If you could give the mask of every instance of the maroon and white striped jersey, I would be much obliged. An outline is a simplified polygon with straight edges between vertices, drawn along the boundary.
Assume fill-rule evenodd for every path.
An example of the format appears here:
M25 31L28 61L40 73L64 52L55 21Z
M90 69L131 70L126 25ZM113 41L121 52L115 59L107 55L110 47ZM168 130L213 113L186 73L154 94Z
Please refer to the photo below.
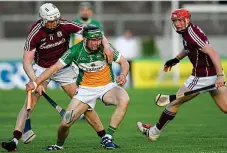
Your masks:
M207 37L203 31L196 25L192 24L190 24L186 31L182 34L183 42L184 49L188 51L188 57L190 60L193 66L192 74L193 76L202 77L211 76L216 75L216 71L212 61L211 60L209 56L201 51L202 48L207 44L209 44L208 38Z
M82 25L76 24L76 23L65 20L60 20L60 24L59 25L56 29L51 32L49 31L41 25L41 20L38 20L32 27L26 39L24 50L27 51L35 51L35 57L34 59L35 63L42 67L47 68L49 67L58 61L58 60L62 55L62 54L68 50L69 46L70 37L71 33L76 33L81 31L82 29Z

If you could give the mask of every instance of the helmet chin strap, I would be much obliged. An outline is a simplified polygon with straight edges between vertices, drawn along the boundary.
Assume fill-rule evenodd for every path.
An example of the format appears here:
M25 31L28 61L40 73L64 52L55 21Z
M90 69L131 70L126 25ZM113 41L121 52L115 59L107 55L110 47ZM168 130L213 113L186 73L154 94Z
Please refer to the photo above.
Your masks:
M47 31L48 32L53 32L59 25L59 24L60 21L58 19L57 24L55 28L47 28L46 25L48 22L48 20L42 19L41 24Z
M184 30L178 31L177 32L177 28L173 25L175 31L179 34L183 34L188 27L190 23L189 19L187 18L185 18L185 22L186 28Z
M88 47L88 43L87 39L84 40L85 46L85 47L89 53L90 53L94 52Z

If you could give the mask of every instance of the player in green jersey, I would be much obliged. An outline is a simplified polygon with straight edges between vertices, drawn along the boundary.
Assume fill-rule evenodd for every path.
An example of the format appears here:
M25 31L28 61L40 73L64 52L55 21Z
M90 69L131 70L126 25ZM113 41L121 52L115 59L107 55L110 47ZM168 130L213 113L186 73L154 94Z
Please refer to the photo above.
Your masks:
M75 63L79 68L79 73L77 83L79 86L77 94L73 97L68 107L65 115L62 121L59 126L57 144L50 146L48 146L47 150L59 150L63 149L63 145L69 133L69 128L78 118L82 114L90 108L94 109L97 99L100 99L106 105L115 105L116 108L110 120L110 124L107 130L107 134L101 138L101 145L108 149L115 149L116 147L113 142L112 137L117 128L124 117L126 113L129 101L129 97L126 91L122 87L126 82L126 75L128 74L129 66L127 61L114 47L110 45L114 54L114 61L120 64L121 68L121 72L115 81L111 65L107 63L103 55L103 47L101 42L103 35L101 31L98 27L89 26L84 29L83 34L84 40L78 44L69 49L58 61L58 62L49 68L40 76L33 82L29 82L26 86L28 90L33 90L44 81L50 77L56 72L68 64Z
M74 22L85 25L86 26L92 25L95 26L99 27L103 32L103 27L102 23L92 18L92 17L94 13L94 11L92 6L90 2L81 2L79 6L79 15L80 17L76 19L73 20L73 22ZM81 40L82 42L83 36L79 34L73 33L71 36L71 42L72 46L80 42Z

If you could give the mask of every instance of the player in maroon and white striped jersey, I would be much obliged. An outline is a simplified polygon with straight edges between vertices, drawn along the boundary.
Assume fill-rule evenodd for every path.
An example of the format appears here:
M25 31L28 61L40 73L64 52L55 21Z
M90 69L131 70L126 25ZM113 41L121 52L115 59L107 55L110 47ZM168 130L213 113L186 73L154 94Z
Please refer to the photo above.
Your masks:
M70 35L73 33L80 33L83 29L82 25L77 24L73 22L61 19L60 12L57 7L50 3L45 3L40 7L39 14L41 19L36 22L32 27L27 37L24 49L23 62L23 66L26 73L29 78L34 81L35 79L45 71L45 69L56 63L58 60L69 48ZM34 108L39 98L42 91L43 87L46 88L50 80L52 80L60 84L63 89L71 98L75 95L77 88L76 83L76 79L78 74L71 65L67 65L67 66L57 72L47 81L38 88L36 93L32 93L32 106L31 111ZM26 102L18 115L15 130L13 133L13 139L8 142L2 142L2 147L9 151L15 151L18 143L18 140L22 137L24 143L28 143L32 141L35 137L35 135L31 128L30 122L25 123L26 119ZM97 114L94 110L90 110L85 113L85 115L89 123L96 131L99 136L102 137L106 134L103 126ZM113 57L113 53L109 50L109 46L108 42L105 37L102 41L104 46L105 54L109 63L112 62Z
M214 84L216 84L216 88L209 90L209 92L216 104L222 112L227 113L227 89L224 82L224 73L222 67L220 58L218 54L211 46L206 35L198 26L191 23L191 14L187 9L181 8L173 11L171 15L171 19L173 24L173 28L177 31L176 32L182 35L184 48L175 58L170 60L165 63L164 67L164 71L167 72L171 70L171 67L175 65L180 62L180 60L187 56L194 67L191 74L184 84L178 91L178 94L193 90ZM194 95L182 98L169 103L165 110L163 112L159 120L156 125L152 127L152 126L138 122L137 125L140 131L148 137L151 141L155 141L159 136L164 127L169 121L173 120L181 105L197 96L199 94L194 94Z

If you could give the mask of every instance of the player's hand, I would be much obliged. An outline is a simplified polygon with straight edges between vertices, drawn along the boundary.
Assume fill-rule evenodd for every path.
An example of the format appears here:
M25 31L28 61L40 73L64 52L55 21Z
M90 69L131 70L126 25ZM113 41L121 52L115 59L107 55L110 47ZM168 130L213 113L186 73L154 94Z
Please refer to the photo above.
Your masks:
M26 85L26 91L32 91L30 90L34 91L35 90L37 85L35 85L33 81L29 81Z
M173 66L180 62L180 60L176 58L169 60L164 64L164 69L162 69L166 72L171 71L172 66Z
M116 79L117 84L121 86L123 86L126 82L127 81L126 78L126 74L125 76L122 72Z
M224 76L218 76L215 83L217 88L221 87L225 85Z
M42 91L45 92L45 88L41 85L40 85L36 88L36 92L40 94L38 95L42 95Z
M111 64L113 60L114 55L112 51L108 48L104 48L104 51L103 52L105 60L107 60L108 63Z

